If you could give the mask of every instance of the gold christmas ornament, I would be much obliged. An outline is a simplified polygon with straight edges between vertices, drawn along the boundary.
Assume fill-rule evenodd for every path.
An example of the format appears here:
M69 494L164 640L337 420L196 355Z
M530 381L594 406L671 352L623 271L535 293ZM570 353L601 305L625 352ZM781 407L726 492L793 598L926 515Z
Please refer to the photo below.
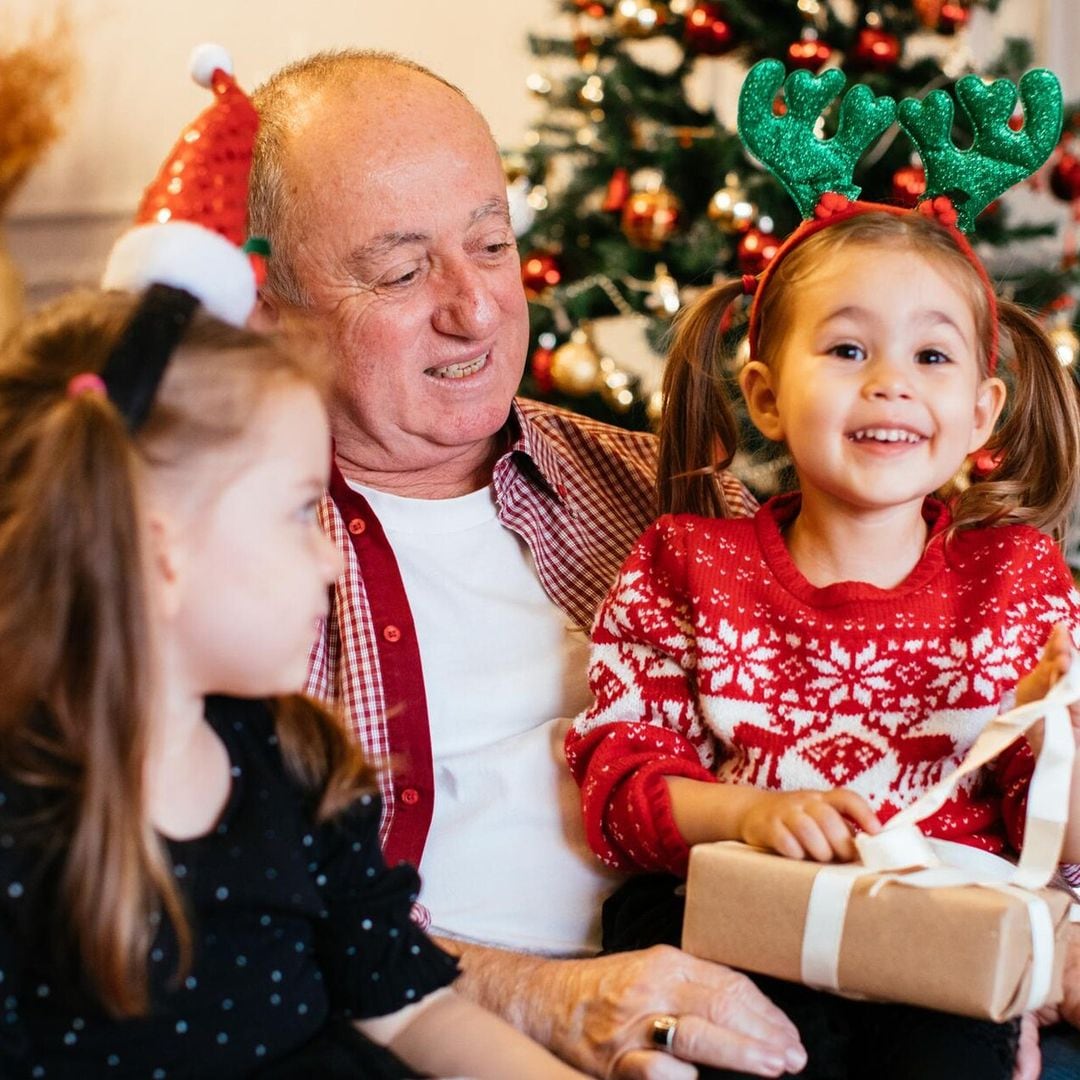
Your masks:
M526 80L526 87L535 97L544 98L551 94L553 88L550 80L538 71L529 75Z
M665 263L661 262L656 265L655 274L649 294L646 299L646 306L653 310L662 317L669 318L675 315L679 310L681 303L678 283L670 273Z
M578 91L578 99L580 104L586 108L599 105L604 99L603 79L596 73L588 77Z
M649 396L646 405L646 414L649 421L654 427L658 426L662 417L664 401L662 390L656 389Z
M627 413L634 403L634 393L630 387L631 378L628 373L617 368L614 361L605 356L600 362L600 371L599 390L602 398L616 413Z
M527 176L528 166L525 155L517 151L508 151L501 154L501 159L506 182L509 186L523 176Z
M648 37L664 23L664 12L662 6L649 0L618 0L614 12L614 24L616 29L628 37L639 38Z
M596 389L600 373L600 357L583 330L578 329L573 332L571 340L556 349L551 359L551 382L557 390L570 396L583 397Z
M1062 366L1069 366L1075 364L1080 347L1080 340L1071 325L1061 324L1048 330L1048 337L1056 355Z
M746 231L752 222L754 214L753 204L748 201L742 191L736 186L729 184L714 193L707 209L708 217L724 232L733 233Z

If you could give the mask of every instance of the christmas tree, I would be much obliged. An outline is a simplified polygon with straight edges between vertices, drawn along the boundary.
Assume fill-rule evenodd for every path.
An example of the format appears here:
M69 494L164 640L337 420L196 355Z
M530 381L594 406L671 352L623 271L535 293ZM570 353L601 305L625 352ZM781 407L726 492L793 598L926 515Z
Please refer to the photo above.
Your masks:
M727 72L728 97L734 99L743 69L767 56L815 73L836 65L879 95L923 97L973 69L965 28L976 7L992 13L1000 0L562 0L554 5L566 17L568 33L529 39L540 68L528 82L544 105L526 149L505 158L525 285L530 297L533 343L522 392L628 427L647 428L659 418L663 352L672 317L701 289L719 279L760 271L798 219L796 208L774 178L755 165L714 103L693 92L694 80ZM1077 369L1074 291L1078 282L1070 240L1053 221L1019 224L1011 219L1009 197L990 206L979 219L976 237L998 283L1006 293L1042 312L1063 360ZM924 187L924 173L908 137L892 127L862 160L854 178L866 198L914 205ZM1070 110L1061 147L1032 183L1080 209L1080 161L1071 153L1080 123ZM735 471L761 496L783 484L781 458L746 423ZM1032 58L1028 43L1012 39L985 74L1017 80ZM1036 261L1016 255L1023 244L1047 236L1052 255ZM732 369L736 368L744 312L732 312ZM822 134L831 134L836 105L823 118Z

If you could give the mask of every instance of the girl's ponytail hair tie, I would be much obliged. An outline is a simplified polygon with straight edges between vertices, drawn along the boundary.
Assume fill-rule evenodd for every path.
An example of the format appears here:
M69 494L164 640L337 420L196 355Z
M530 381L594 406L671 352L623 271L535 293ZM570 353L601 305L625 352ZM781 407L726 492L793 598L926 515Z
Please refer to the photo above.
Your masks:
M71 377L66 388L66 396L73 398L88 394L92 394L103 397L107 397L107 390L104 382L100 375L92 372L81 372Z

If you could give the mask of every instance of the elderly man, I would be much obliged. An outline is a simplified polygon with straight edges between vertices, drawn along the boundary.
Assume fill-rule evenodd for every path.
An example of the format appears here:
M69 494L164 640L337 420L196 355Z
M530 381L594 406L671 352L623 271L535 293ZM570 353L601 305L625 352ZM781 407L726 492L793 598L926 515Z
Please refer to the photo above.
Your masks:
M346 568L313 658L311 690L338 705L371 757L386 764L384 842L388 858L420 864L431 927L462 960L461 988L586 1070L602 1076L693 1076L688 1060L770 1076L799 1068L805 1059L794 1026L742 976L667 948L595 958L600 900L613 883L584 848L575 791L561 760L562 722L585 705L587 632L596 606L631 544L653 513L654 441L514 398L527 349L528 321L499 157L485 122L457 89L412 63L378 53L346 53L313 57L284 69L254 95L262 125L252 180L252 231L269 238L274 256L260 311L264 324L296 325L326 346L333 361L336 468L320 519L345 556ZM725 477L732 503L745 510L743 490Z

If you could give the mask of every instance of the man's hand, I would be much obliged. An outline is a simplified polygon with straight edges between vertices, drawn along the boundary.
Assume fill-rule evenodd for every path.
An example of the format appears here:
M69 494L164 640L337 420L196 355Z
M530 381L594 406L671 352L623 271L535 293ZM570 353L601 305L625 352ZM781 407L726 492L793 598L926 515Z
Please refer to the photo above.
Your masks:
M1022 1018L1017 1055L1012 1080L1039 1080L1041 1072L1041 1058L1038 1029L1039 1023L1036 1013L1025 1013Z
M1063 1021L1068 1023L1075 1028L1080 1029L1080 923L1070 923L1066 930L1066 955L1063 976L1063 999L1058 1005L1045 1007L1036 1013L1039 1024L1044 1026Z
M442 943L460 956L464 973L456 988L497 1012L583 1071L608 1080L692 1080L697 1074L691 1062L766 1076L800 1071L807 1059L795 1027L745 976L667 946L582 960L550 960L453 942ZM653 1048L649 1040L653 1019L670 1014L678 1019L672 1054Z
M803 790L787 792L758 791L743 814L739 826L740 839L750 845L771 849L788 858L799 859L807 858L821 862L852 860L856 854L853 839L855 825L869 833L877 833L881 827L876 816L862 797L851 791L836 789L823 791Z

